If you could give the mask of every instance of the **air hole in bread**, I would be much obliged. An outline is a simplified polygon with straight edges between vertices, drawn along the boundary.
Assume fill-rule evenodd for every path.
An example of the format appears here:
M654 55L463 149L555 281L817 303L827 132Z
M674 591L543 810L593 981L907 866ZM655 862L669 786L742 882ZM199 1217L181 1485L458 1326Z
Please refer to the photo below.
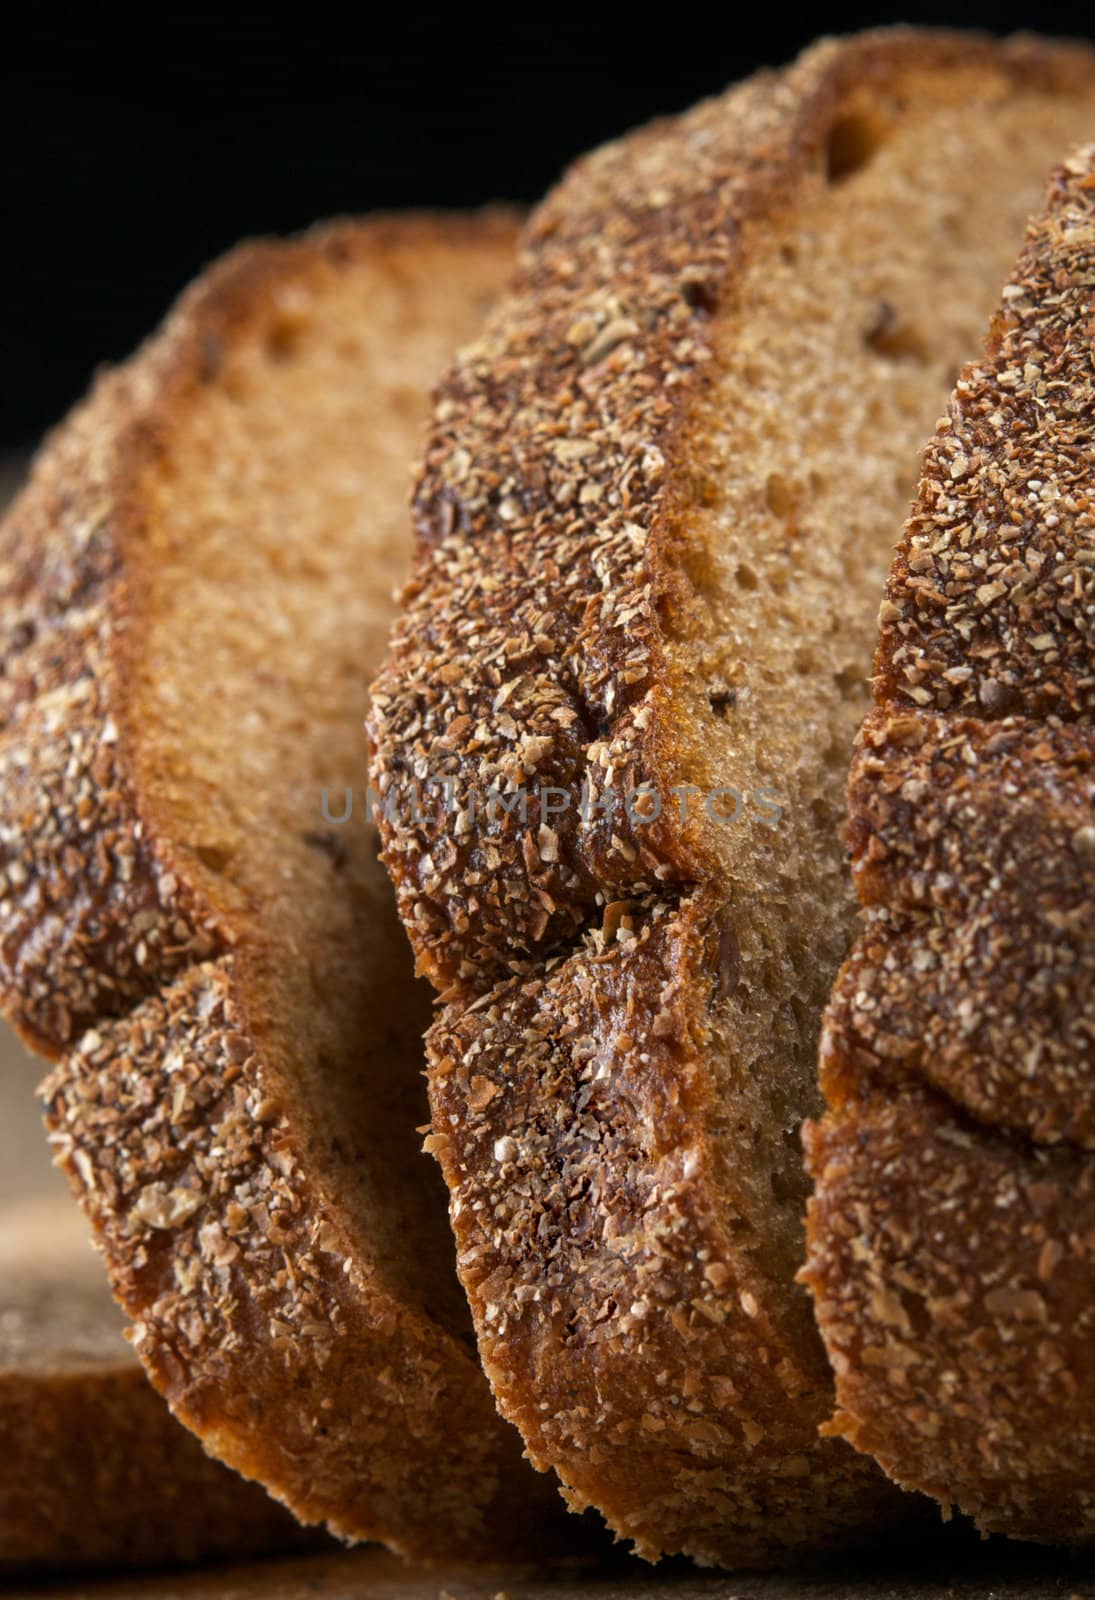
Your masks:
M835 184L847 179L867 165L884 142L886 135L886 125L878 116L865 112L853 112L837 119L830 128L826 149L826 173L829 183Z
M299 349L302 331L301 323L295 319L281 318L272 324L267 333L264 344L266 358L272 364L283 364L293 359Z
M843 667L834 674L834 682L842 698L846 700L854 697L865 689L866 683L865 669L857 665Z
M694 309L700 310L711 315L717 310L718 300L715 282L700 278L689 278L682 284L681 293L685 303Z
M834 825L834 814L833 807L824 799L820 797L815 797L809 801L809 808L818 830L823 833L827 833Z
M913 361L924 365L929 359L928 345L919 329L901 318L889 301L883 299L879 301L871 321L863 335L865 344L877 355L892 361Z
M737 689L721 682L716 682L709 688L708 695L709 703L713 713L720 718L724 718L733 710L737 703Z
M765 489L765 496L768 509L779 519L788 519L794 511L795 499L793 491L787 480L777 473L770 473L767 479Z
M233 852L230 847L211 845L197 845L194 850L195 855L206 868L217 874L223 874L233 857Z
M743 562L737 566L735 576L737 584L741 589L749 591L756 590L759 580L755 570Z

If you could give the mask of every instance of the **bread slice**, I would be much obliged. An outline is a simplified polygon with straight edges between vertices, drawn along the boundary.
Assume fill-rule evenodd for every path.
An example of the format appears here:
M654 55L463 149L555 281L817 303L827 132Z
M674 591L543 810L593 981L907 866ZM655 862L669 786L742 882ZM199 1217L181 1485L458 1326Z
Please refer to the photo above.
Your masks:
M922 480L883 602L875 695L853 766L849 795L855 883L866 912L865 928L835 987L822 1038L823 1086L832 1111L807 1139L817 1192L811 1207L807 1274L837 1380L836 1431L876 1457L893 1477L971 1513L984 1530L1070 1542L1095 1541L1095 525L1095 144L1055 171L1046 211L1032 226L980 360L965 369L924 459Z
M112 1301L102 1268L89 1245L86 1225L51 1164L33 1086L38 1067L0 1023L0 1575L17 1569L161 1564L221 1555L235 1557L318 1542L257 1487L210 1459L153 1390L123 1335L123 1319Z
M443 1191L413 1132L426 1115L419 1041L430 1007L415 981L365 814L362 718L408 544L404 495L431 379L458 340L469 337L510 266L514 220L491 215L334 225L290 243L247 246L202 278L134 361L105 377L49 444L0 535L2 913L0 971L5 1006L31 1042L60 1059L46 1087L53 1143L93 1222L144 1365L175 1411L215 1455L266 1486L304 1520L436 1558L533 1548L558 1497L522 1461L518 1434L499 1420L478 1365L444 1218Z
M1087 48L901 31L820 44L798 63L585 158L531 220L519 279L443 382L417 499L420 547L414 580L375 699L374 736L385 854L420 964L449 1002L429 1039L433 1128L486 1373L538 1466L556 1468L576 1506L592 1503L645 1554L682 1550L709 1562L756 1564L878 1530L893 1504L883 1478L841 1441L816 1436L832 1409L831 1379L806 1293L793 1282L803 1251L800 1119L815 1110L818 1019L854 923L837 827L851 742L862 711L879 595L914 460L987 316L1050 163L1095 117L1095 57Z
M60 1196L24 1202L0 1214L0 1572L16 1568L156 1564L290 1548L315 1540L259 1488L208 1457L198 1442L174 1421L123 1338L123 1322L88 1244L86 1228L70 1199Z

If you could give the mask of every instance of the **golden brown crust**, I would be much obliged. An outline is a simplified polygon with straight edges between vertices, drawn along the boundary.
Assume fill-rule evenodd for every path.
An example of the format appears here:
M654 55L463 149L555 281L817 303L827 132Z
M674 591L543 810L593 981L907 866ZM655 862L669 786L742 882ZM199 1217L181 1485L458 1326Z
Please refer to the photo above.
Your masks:
M579 1508L591 1497L646 1556L655 1556L671 1541L705 1563L768 1564L802 1548L839 1547L860 1522L879 1533L898 1518L893 1496L870 1465L813 1438L827 1411L828 1374L804 1305L740 1262L732 1210L722 1199L715 1142L705 1135L714 1090L702 1054L718 1045L703 1025L700 997L711 1000L711 928L699 900L645 907L633 942L603 943L598 933L538 977L496 987L481 1010L449 1011L431 1035L433 1133L428 1141L449 1181L462 1280L477 1314L482 1358L488 1375L537 1462L555 1467Z
M199 1442L177 1425L123 1340L121 1321L73 1203L59 1199L22 1205L6 1213L0 1226L0 1269L4 1275L0 1316L0 1438L4 1439L0 1504L0 1571L33 1567L142 1565L292 1548L315 1540L266 1494L206 1455Z
M1066 1543L1089 1542L1095 1514L1095 1316L1091 1284L1095 1267L1095 1178L1090 1159L1070 1146L1038 1147L965 1121L945 1102L914 1082L900 1092L863 1098L813 1128L807 1143L818 1192L811 1208L808 1277L836 1376L838 1406L831 1429L877 1460L897 1479L973 1516L982 1530Z
M800 181L824 169L827 134L843 113L873 111L903 79L982 69L1001 96L1014 86L1091 90L1092 58L1082 50L901 32L821 45L786 74L766 74L675 122L644 130L583 160L533 217L515 287L444 381L418 493L419 559L374 704L375 782L397 814L384 825L385 856L421 967L451 1002L430 1036L433 1142L452 1192L454 1225L485 1364L504 1412L519 1422L535 1461L558 1469L575 1503L593 1502L647 1554L678 1549L722 1563L767 1561L885 1519L887 1487L815 1434L832 1398L809 1318L781 1266L758 1267L731 1192L761 1178L760 1156L720 1161L720 1074L746 1073L725 1015L739 962L731 897L711 837L669 803L638 826L624 799L640 779L667 795L689 767L681 624L700 582L694 523L709 468L697 415L716 380L718 327L728 320L759 233L793 206ZM492 786L509 800L518 786L565 790L571 805L549 820L530 792L527 823L482 808ZM408 817L408 793L425 778L448 782L453 816L478 810L472 824ZM582 790L615 808L575 804Z
M965 371L925 458L922 482L882 607L875 710L867 719L850 781L850 838L866 929L836 984L822 1042L822 1078L831 1113L808 1140L817 1191L810 1215L807 1273L838 1382L837 1431L876 1457L893 1477L971 1513L984 1529L1076 1543L1095 1538L1095 1280L1092 1146L1095 1142L1095 826L1093 589L1095 509L1091 430L1095 390L1095 148L1085 147L1052 177L1046 213L1035 221L980 360Z
M508 271L514 220L487 215L336 224L291 243L246 246L189 290L158 336L128 365L106 377L48 446L0 535L0 626L4 635L1 974L5 1006L32 1044L59 1059L46 1089L55 1146L93 1222L143 1363L176 1412L217 1455L264 1483L302 1518L430 1558L529 1551L552 1524L557 1497L522 1461L517 1434L499 1420L473 1354L437 1195L404 1153L425 1107L415 1080L424 1001L413 985L368 836L311 832L319 794L291 794L272 824L268 795L204 788L199 812L223 818L239 859L231 868L188 827L180 804L186 751L169 743L150 697L152 624L172 598L157 591L161 562L177 562L190 547L160 530L180 459L211 481L237 482L253 465L219 456L197 426L207 402L229 424L242 362L252 346L271 386L312 336L336 353L360 338L360 355L417 349L416 362L364 395L359 459L381 484L371 426L409 455L424 402L426 352L439 337L465 338ZM249 653L246 593L232 624L238 657L209 691L234 694L243 714L260 682L287 696L321 695L343 603L326 589L313 657ZM355 750L371 661L317 702L327 721L295 734L302 776L283 769L283 787ZM323 309L356 274L392 307L390 325L330 326ZM291 598L293 541L314 536L298 523L272 555L263 617ZM359 547L373 610L387 607L390 577L371 557L368 524ZM274 458L287 443L275 431L252 445ZM274 827L272 867L256 837ZM188 427L205 454L184 456ZM195 486L177 491L184 512Z

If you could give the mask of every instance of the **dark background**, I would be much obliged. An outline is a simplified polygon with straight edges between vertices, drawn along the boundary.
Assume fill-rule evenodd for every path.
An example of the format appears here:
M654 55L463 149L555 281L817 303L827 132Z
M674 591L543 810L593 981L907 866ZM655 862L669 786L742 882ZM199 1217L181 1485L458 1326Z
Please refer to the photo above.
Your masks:
M800 13L754 0L754 9L672 6L565 12L537 7L502 13L361 4L355 13L306 7L236 16L159 8L122 25L100 10L35 13L36 20L0 30L0 124L4 172L0 287L0 448L29 444L80 395L97 363L121 357L157 322L171 299L202 264L245 234L294 230L322 216L384 207L468 205L494 198L533 200L581 150L657 113L681 108L760 65L784 62L816 35L898 20L1095 35L1095 8L1076 4L923 6L894 11L834 5Z

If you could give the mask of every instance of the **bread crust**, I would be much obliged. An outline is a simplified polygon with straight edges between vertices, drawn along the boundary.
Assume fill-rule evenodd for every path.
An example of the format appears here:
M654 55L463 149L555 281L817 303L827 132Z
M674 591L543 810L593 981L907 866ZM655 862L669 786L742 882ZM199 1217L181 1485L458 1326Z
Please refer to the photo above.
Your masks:
M807 1137L816 1195L810 1207L808 1282L836 1375L838 1410L831 1429L875 1456L894 1478L971 1513L984 1531L1087 1544L1095 1537L1095 1048L1095 792L1093 592L1095 348L1095 146L1086 146L1052 176L1045 213L1035 220L980 359L965 370L924 460L921 485L882 604L874 709L864 726L849 788L850 836L865 931L836 983L822 1038L822 1081L831 1112Z
M149 1565L299 1548L317 1540L260 1489L215 1462L173 1419L123 1340L121 1319L87 1243L86 1231L72 1202L59 1199L21 1204L5 1214L0 1225L0 1261L4 1279L2 1336L0 1340L0 1436L4 1441L3 1492L0 1496L0 1572L40 1568Z
M533 217L514 289L444 381L417 497L419 556L389 660L374 692L374 781L395 809L424 774L447 781L458 813L491 787L553 786L573 798L558 819L530 807L528 828L476 818L469 828L397 812L382 824L386 860L421 967L449 1002L430 1035L432 1139L452 1195L452 1218L484 1363L504 1413L519 1423L535 1463L556 1468L576 1506L592 1502L647 1555L676 1550L722 1564L767 1562L882 1527L896 1509L888 1485L815 1433L831 1407L830 1380L806 1309L791 1287L748 1267L718 1153L718 999L734 988L734 918L711 832L668 805L636 826L623 799L640 777L666 796L688 771L679 704L688 667L675 652L676 620L691 594L687 524L706 468L689 428L711 382L715 329L768 222L792 208L799 179L825 161L826 136L837 116L874 103L899 77L975 65L1009 83L1091 88L1092 59L1085 50L898 31L820 45L786 74L765 74L675 123L655 125L585 158ZM584 782L616 801L613 814L572 803Z
M153 581L141 557L147 524L157 515L152 472L170 460L175 431L250 340L281 338L275 301L314 296L359 267L408 292L406 316L415 316L414 283L452 283L451 318L470 333L482 298L505 280L515 224L509 215L407 217L328 225L295 241L244 246L187 291L159 334L126 366L99 379L92 396L49 441L0 541L0 617L6 662L0 756L4 891L0 970L5 1007L29 1042L58 1061L45 1089L53 1144L91 1219L144 1366L175 1412L213 1452L287 1502L299 1518L431 1560L536 1551L556 1519L557 1496L522 1461L518 1435L498 1418L444 1273L445 1230L412 1195L390 1199L414 1217L407 1252L440 1263L432 1289L416 1290L347 1204L296 1068L297 1058L330 1050L325 991L375 983L373 1000L357 999L361 1037L334 1043L365 1062L378 1126L353 1131L366 1166L418 1119L413 1041L423 1004L402 961L379 867L330 847L327 916L341 932L344 968L313 973L315 1040L294 1038L284 1017L308 955L254 893L242 896L177 837L166 797L172 780L139 698ZM376 326L377 343L403 339L403 329Z

